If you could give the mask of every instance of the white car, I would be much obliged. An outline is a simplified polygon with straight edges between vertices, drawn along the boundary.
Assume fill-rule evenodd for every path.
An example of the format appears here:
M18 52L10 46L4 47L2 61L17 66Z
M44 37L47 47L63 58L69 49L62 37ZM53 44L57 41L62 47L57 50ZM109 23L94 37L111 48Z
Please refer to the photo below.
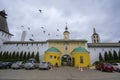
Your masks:
M115 71L120 72L120 63L114 63L112 64Z
M29 62L27 62L26 64L25 62L24 68L27 69L35 69L35 65L33 63Z
M39 65L39 69L47 69L47 70L51 68L51 64L48 62L40 62Z
M11 65L12 70L13 69L20 69L24 67L24 65L22 61L18 61L14 63Z

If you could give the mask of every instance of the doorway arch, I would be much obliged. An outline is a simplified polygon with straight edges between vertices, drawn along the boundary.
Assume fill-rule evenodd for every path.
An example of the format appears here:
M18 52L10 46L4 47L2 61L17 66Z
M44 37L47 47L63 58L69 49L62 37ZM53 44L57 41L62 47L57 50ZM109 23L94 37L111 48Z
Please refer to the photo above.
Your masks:
M65 54L61 55L61 65L64 66L71 66L72 64L72 58L70 54Z

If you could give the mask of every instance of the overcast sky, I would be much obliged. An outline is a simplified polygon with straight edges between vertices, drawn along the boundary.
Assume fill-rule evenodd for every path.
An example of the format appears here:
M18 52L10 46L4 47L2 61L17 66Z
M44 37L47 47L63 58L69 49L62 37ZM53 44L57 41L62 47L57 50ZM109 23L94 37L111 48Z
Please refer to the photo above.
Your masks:
M8 15L7 18L8 23L9 31L14 35L11 40L15 40L20 41L21 39L21 35L23 30L27 31L26 40L27 41L31 38L35 40L36 41L51 39L63 39L63 33L67 22L68 29L70 32L71 33L70 36L71 39L85 39L89 41L87 42L91 42L91 35L93 34L93 30L94 26L96 28L96 32L100 35L101 42L118 42L120 39L120 0L0 0L0 10L6 9L5 10ZM41 10L42 10L42 12L38 11ZM25 27L20 27L23 26Z

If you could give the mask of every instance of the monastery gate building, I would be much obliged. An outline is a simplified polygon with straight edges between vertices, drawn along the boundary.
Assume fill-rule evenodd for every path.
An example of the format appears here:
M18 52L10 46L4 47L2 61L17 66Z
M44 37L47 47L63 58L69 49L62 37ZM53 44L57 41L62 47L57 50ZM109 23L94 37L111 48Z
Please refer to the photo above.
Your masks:
M94 63L94 62L99 60L99 54L100 52L103 56L105 52L107 52L112 51L110 52L116 51L118 54L120 50L120 43L102 43L100 42L100 38L98 34L95 29L95 28L93 29L92 42L93 43L87 43L87 40L81 39L80 40L76 39L71 39L69 38L70 32L69 33L68 29L66 25L65 30L63 33L64 37L63 39L51 39L44 41L24 41L24 39L21 41L12 41L10 40L13 35L9 32L9 27L8 29L6 18L7 20L7 15L4 10L2 11L0 11L0 52L5 52L5 51L9 53L18 52L28 52L32 53L32 52L36 53L38 52L40 53L40 57L39 55L41 61L45 61L49 62L54 66L73 66L77 67L82 66L80 67L85 67L89 66Z

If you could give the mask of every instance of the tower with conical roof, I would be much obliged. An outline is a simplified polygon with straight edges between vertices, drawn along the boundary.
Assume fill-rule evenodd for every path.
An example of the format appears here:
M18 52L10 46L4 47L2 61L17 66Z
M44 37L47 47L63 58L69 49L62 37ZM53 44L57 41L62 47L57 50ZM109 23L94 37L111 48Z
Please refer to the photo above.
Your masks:
M7 15L5 11L6 10L2 10L1 12L0 10L0 30L4 31L9 33L9 31L6 19L8 18L6 17Z
M63 34L64 36L64 40L69 40L70 31L69 33L68 28L66 23L66 25L65 30Z
M97 35L95 28L93 28L93 32L92 39L92 43L99 43L100 42L100 38L98 33Z
M9 41L12 35L12 34L9 33L8 25L7 24L7 19L6 21L7 17L6 18L7 14L6 14L5 10L1 10L3 11L0 11L0 36L1 34L0 39L0 44L1 44L6 41Z

